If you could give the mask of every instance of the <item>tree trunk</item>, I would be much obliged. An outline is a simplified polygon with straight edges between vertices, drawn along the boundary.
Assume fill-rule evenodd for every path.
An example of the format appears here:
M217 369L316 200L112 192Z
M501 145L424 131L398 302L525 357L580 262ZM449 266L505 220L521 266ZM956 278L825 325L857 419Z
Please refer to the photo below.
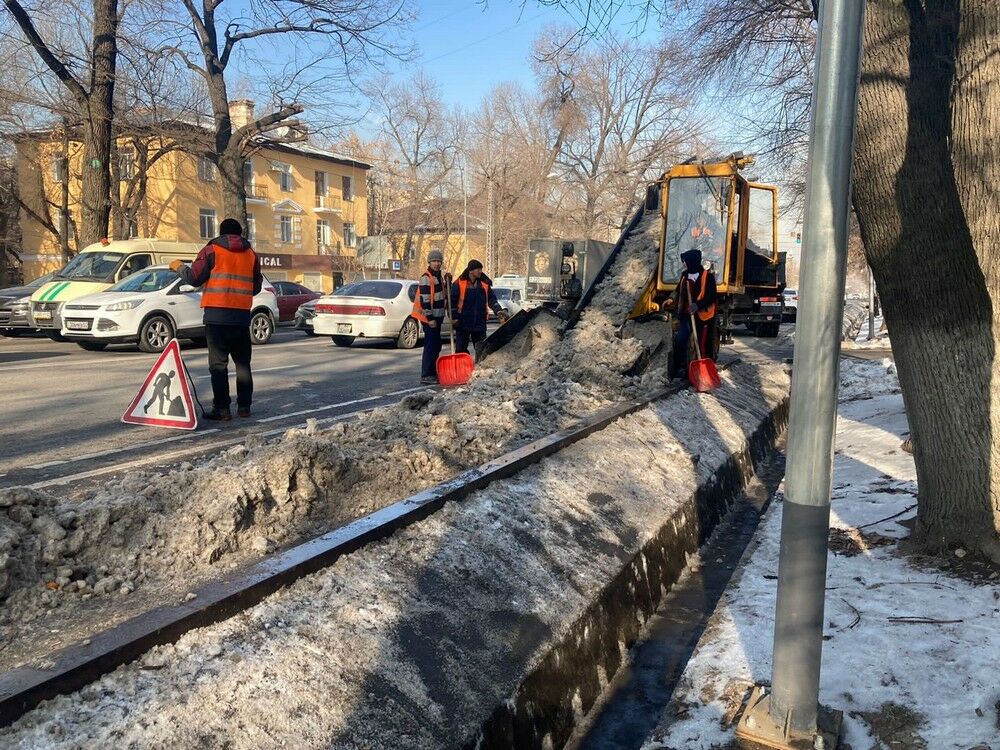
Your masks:
M98 0L94 4L92 86L82 112L84 134L81 195L81 245L85 246L107 236L111 209L110 160L113 140L112 125L117 46L118 0Z
M218 164L219 174L222 190L222 218L235 218L245 230L247 226L246 191L243 176L245 159L241 144L230 135L228 144L224 151L220 151Z
M1000 6L993 0L964 0L960 3L921 3L914 0L869 0L860 94L855 171L854 202L866 251L883 302L911 429L919 486L917 537L935 550L961 546L1000 560L1000 365L996 358L1000 321L1000 266L997 262L997 239L1000 234L1000 195L994 180L1000 169Z

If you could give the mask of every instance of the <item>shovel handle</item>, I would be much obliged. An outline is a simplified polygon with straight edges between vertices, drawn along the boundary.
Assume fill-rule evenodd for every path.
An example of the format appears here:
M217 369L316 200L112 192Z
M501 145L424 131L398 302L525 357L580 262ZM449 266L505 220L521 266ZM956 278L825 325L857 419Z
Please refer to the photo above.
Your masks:
M696 351L696 359L702 359L696 323L695 315L691 312L690 316L691 324L691 334L694 340Z
M453 356L456 352L454 328L454 324L451 315L451 293L452 277L449 273L445 275L446 284L445 282L446 290L445 296L446 314L448 320L451 324L449 328L451 352Z

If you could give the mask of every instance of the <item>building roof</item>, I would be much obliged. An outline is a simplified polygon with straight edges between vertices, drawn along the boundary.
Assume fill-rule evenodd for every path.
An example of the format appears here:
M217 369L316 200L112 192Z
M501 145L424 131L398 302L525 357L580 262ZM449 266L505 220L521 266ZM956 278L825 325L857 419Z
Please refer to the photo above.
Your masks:
M267 139L260 139L257 143L260 148L286 153L299 155L314 158L344 166L348 166L364 170L371 169L371 164L306 143L282 143Z
M406 232L413 212L414 223L411 231L423 233L442 233L446 228L451 232L461 232L465 224L466 210L462 200L451 198L432 198L414 210L410 205L388 212L386 234L397 234ZM469 233L481 233L486 231L485 221L469 212L467 222Z

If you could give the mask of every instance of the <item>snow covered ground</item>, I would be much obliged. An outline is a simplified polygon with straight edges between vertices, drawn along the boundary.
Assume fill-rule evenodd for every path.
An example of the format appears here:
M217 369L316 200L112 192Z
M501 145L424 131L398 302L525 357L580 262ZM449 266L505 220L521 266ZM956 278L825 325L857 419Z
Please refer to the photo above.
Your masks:
M928 748L935 750L1000 747L1000 683L996 662L1000 651L1000 595L997 573L964 564L959 557L943 565L908 555L898 547L915 515L916 474L911 456L899 448L909 429L891 361L844 360L835 462L821 692L821 701L844 712L844 739L856 750L872 748ZM661 722L644 747L695 750L725 746L733 737L732 720L750 684L770 679L776 580L782 507L779 496L768 513L693 656Z
M464 746L494 709L507 699L553 643L569 631L621 569L663 527L696 518L689 498L748 438L787 395L790 380L780 363L748 357L722 373L724 387L707 395L685 390L616 422L512 478L490 486L379 543L368 546L278 592L229 620L185 634L176 644L159 647L74 694L51 700L0 733L0 748L156 747L305 748L435 748ZM592 664L594 684L607 685L607 674Z

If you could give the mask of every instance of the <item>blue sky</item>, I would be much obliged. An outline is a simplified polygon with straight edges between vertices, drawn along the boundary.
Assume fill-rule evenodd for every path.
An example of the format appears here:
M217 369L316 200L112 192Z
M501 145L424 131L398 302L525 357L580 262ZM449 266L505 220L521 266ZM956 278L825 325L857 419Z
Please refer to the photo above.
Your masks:
M439 83L446 103L473 106L498 82L513 80L528 84L532 83L531 54L534 38L548 25L565 23L579 28L583 19L560 7L542 6L532 0L526 0L523 5L519 0L490 0L485 6L475 0L419 0L420 19L413 26L413 37L420 49L420 57L398 73L404 76L414 68L421 68Z

